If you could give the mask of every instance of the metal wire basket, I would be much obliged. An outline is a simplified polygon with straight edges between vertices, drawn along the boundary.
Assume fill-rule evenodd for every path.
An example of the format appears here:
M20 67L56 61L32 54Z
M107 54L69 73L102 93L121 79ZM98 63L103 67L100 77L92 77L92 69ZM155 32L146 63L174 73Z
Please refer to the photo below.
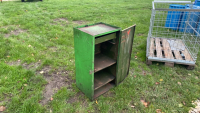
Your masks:
M151 16L150 25L147 41L147 48L146 55L147 59L153 61L170 62L188 65L195 65L197 59L197 55L199 50L200 42L200 7L191 4L191 1L178 1L170 0L172 1L160 0L156 0L152 2L152 12Z

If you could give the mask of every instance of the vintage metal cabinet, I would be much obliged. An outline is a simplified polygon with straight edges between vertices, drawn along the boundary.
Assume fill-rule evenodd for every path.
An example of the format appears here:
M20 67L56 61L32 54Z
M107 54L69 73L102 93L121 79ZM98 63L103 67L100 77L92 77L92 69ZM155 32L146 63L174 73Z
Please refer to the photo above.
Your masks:
M103 23L98 23L76 27L74 29L74 37L75 55L76 77L76 83L78 88L88 97L92 100L96 98L107 91L115 86L119 85L125 78L128 75L132 49L133 39L134 39L135 25L132 26L122 31L121 32L121 28L110 25Z

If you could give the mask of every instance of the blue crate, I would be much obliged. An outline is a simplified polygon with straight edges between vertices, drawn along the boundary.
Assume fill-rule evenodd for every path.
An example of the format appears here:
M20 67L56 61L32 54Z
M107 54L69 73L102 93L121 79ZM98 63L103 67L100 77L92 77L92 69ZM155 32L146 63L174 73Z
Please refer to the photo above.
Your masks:
M200 0L195 0L194 5L200 6Z
M166 20L165 27L175 30L178 30L182 16L182 13L184 12L178 11L168 11L167 19ZM185 9L185 6L184 5L180 5L172 4L168 7L171 9Z
M200 13L198 12L189 12L191 13L187 12L184 12L181 22L179 29L180 32L184 32L186 29L186 33L193 33L194 32L192 28L196 28L197 27L196 23L198 22L199 18L198 18ZM192 9L200 9L200 7L195 5L190 6L192 7ZM186 28L186 24L187 20L192 27L191 29L191 27L187 25L187 26ZM186 7L186 9L191 9L189 6L188 4Z

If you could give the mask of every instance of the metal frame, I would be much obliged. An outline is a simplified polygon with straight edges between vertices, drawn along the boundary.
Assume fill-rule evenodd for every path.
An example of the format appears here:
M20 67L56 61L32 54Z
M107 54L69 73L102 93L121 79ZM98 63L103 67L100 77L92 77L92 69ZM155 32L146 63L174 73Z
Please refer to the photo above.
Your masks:
M171 4L181 5L191 4L191 2L192 1L177 1L173 0L169 1L161 0L154 0L152 3L152 12L150 22L149 32L148 34L147 43L146 56L148 60L155 61L168 62L172 62L182 64L194 65L197 59L197 55L199 50L200 42L200 27L197 26L200 26L200 8L198 9L194 9L192 5L189 5L189 9L179 9L169 8ZM185 49L187 49L192 58L192 60L191 61L187 60L174 59L155 57L150 56L150 48L151 38L157 38L161 39L165 38L170 39L178 39L182 40L183 44L185 45ZM173 16L176 17L180 15L181 13L181 16L177 19L176 19L175 23L178 24L177 27L170 26L166 26L166 21L168 21L169 20L167 16L171 15L171 19ZM194 17L198 17L198 21L194 19ZM172 20L170 20L169 24L173 24ZM183 18L186 17L186 19Z

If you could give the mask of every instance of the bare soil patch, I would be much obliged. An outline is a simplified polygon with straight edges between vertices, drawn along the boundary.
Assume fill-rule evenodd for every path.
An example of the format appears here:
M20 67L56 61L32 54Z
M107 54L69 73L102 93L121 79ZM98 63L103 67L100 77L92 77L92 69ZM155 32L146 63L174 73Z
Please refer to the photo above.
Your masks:
M9 32L11 33L5 34L6 39L7 38L12 35L19 35L19 34L27 31L28 30L18 29L16 30Z
M55 70L54 72L50 73L51 67L47 66L45 67L41 70L36 73L38 73L42 74L48 83L45 87L45 89L43 93L43 97L45 97L39 102L43 105L47 104L50 100L53 95L62 87L64 86L68 86L68 89L72 89L72 88L71 84L75 82L75 81L71 79L68 75L68 71L64 70Z
M30 63L30 64L25 63L21 64L21 61L19 60L17 61L12 61L7 63L8 65L13 66L17 66L22 65L23 68L28 69L26 70L33 69L37 69L41 64L41 62Z
M49 47L49 50L53 52L56 52L57 51L57 47Z
M14 27L15 25L6 25L8 26L4 26L0 27L1 28L5 28ZM16 26L17 26L18 25L16 25Z
M143 36L144 34L143 33L139 33L138 36Z
M37 69L41 64L41 62L35 62L37 63L32 63L28 64L26 63L22 64L23 68L28 69L28 70L31 69Z
M67 18L59 18L52 20L55 22L60 22L65 21L67 24L69 22Z
M55 18L51 24L52 25L59 25L64 26L68 24L69 22L67 18L57 18L56 20Z
M79 25L88 23L85 21L79 20L77 21L73 21L74 24L79 24Z
M87 107L88 106L88 102L87 99L84 98L85 96L81 91L79 92L73 96L68 99L67 102L67 103L72 104L76 102L81 102L83 107Z
M14 61L6 63L11 66L18 66L22 63L19 61Z
M115 95L115 93L110 91L107 92L102 95L105 97L114 97Z

